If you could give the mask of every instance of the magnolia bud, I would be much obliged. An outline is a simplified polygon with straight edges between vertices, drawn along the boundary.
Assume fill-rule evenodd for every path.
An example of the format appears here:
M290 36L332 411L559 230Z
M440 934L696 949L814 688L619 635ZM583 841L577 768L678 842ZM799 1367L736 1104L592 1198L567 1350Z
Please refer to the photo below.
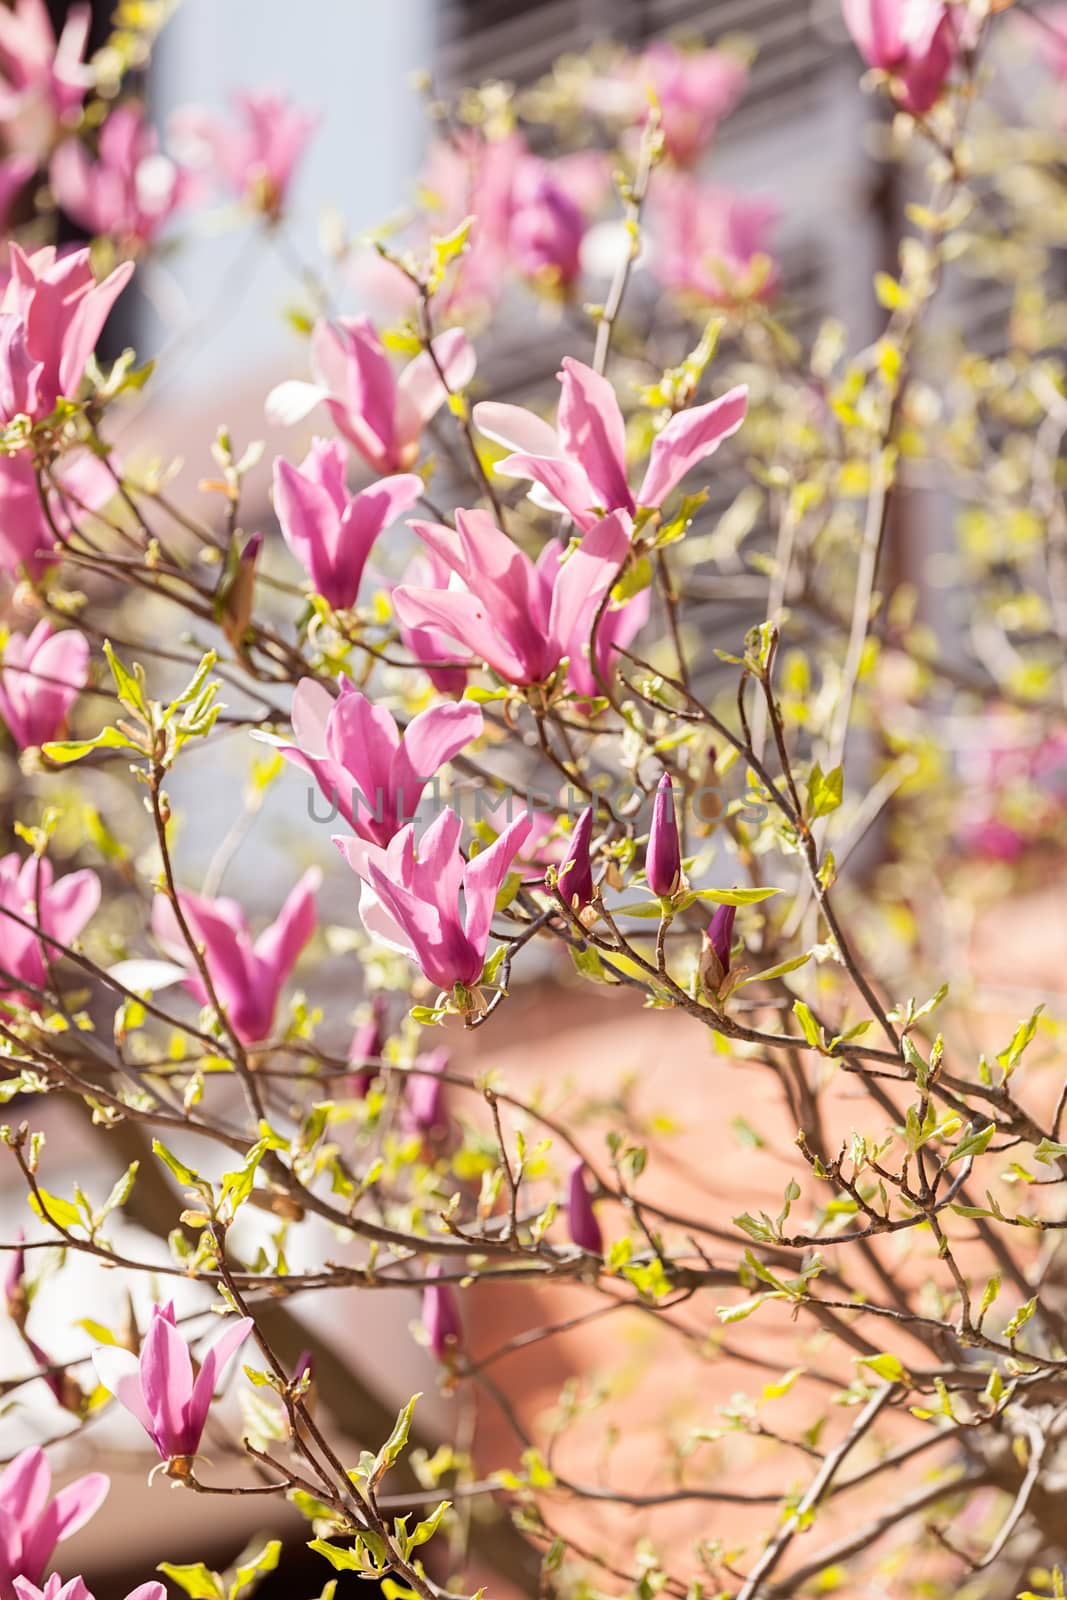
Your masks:
M592 1200L586 1187L584 1163L578 1162L572 1170L569 1181L568 1204L568 1226L571 1240L589 1254L601 1255L603 1250L602 1234L594 1212Z
M594 888L590 855L590 845L594 816L593 807L587 807L581 814L573 832L569 849L558 870L556 882L564 900L574 911L582 911L594 897Z
M369 1017L357 1026L353 1034L348 1053L348 1061L365 1069L353 1075L350 1081L351 1092L364 1098L377 1072L387 1032L386 1025L388 1002L384 994L378 993L372 998Z
M672 783L669 774L663 773L656 792L652 820L646 852L646 877L652 892L662 899L668 898L676 892L681 880L681 865L680 842L674 804Z
M729 905L721 905L716 910L703 936L699 972L701 985L708 996L717 997L730 971L731 947L736 907Z
M427 1336L429 1347L440 1362L448 1362L462 1345L462 1324L454 1295L448 1285L430 1282L424 1287L422 1303L422 1320ZM430 1268L430 1277L436 1277L440 1269L435 1265Z
M220 622L228 641L237 649L241 646L252 615L256 565L264 536L257 532L249 538L235 564L227 563L231 570L224 576L215 602Z

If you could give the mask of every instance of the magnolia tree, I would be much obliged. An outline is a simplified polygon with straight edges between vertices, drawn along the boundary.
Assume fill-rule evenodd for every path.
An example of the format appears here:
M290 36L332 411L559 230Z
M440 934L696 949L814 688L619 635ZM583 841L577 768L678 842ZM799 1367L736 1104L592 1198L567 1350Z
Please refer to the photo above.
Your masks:
M148 58L153 7L123 6L105 49L86 63L87 17L74 7L58 40L39 0L0 10L0 192L8 222L0 332L0 552L7 618L0 681L12 847L0 862L5 1309L22 1356L2 1381L10 1417L47 1386L51 1420L0 1476L0 1594L87 1600L61 1542L101 1510L109 1482L92 1471L51 1496L50 1447L62 1440L65 1472L122 1410L141 1425L154 1494L257 1495L266 1529L301 1514L325 1587L372 1577L393 1597L493 1592L767 1597L806 1592L1063 1595L1067 1343L1061 1250L1067 1158L1057 997L1011 996L989 1023L959 950L959 928L1048 873L1065 830L1067 583L1061 270L1067 17L983 0L843 0L879 153L909 195L898 252L875 281L881 331L865 345L836 317L798 339L764 200L708 185L717 127L743 95L750 63L743 40L570 59L529 92L495 84L427 104L431 140L419 205L372 241L327 229L321 262L290 234L289 191L316 118L255 90L224 116L190 107L160 139L126 81ZM98 347L115 303L221 189L245 226L301 264L292 376L262 398L286 453L204 434L197 490L120 442L124 420L161 381L130 352L106 361ZM770 1086L784 1139L743 1121L696 1130L737 1193L678 1212L661 1187L685 1096L649 1116L581 1079L528 1091L460 1060L465 1029L508 1039L515 984L549 965L602 1008L670 1010L706 1049L706 1074ZM510 1418L514 1457L491 1477L458 1438L433 1452L414 1397L395 1421L316 1338L340 1289L422 1298L421 1338L451 1393L489 1396ZM613 1468L610 1371L533 1417L517 1392L530 1348L586 1322L630 1315L657 1334L625 1356L626 1404L676 1407L634 1474ZM247 830L274 784L302 820L314 866L282 887L268 925L218 889L256 857ZM557 390L528 409L490 397L494 334L522 319L563 350ZM916 514L918 490L936 493L939 579L957 607L939 640L924 593L890 580L889 535ZM186 864L213 758L224 738L254 775L205 882ZM38 1289L117 1276L129 1292L124 1316L73 1306L77 1354L60 1361ZM276 1539L223 1575L160 1548L158 1570L192 1597L241 1596L280 1559ZM994 284L1004 313L980 353L938 308L967 274ZM717 1409L669 1390L673 1347L739 1392ZM494 1342L494 1308L532 1282L550 1320ZM79 1122L82 1174L74 1185L44 1139L59 1100ZM352 907L325 986L317 898ZM781 1202L746 1206L747 1171L763 1151ZM569 1435L601 1422L600 1472L574 1464ZM702 606L711 593L737 602L711 640ZM88 248L57 244L61 213L92 236ZM131 1600L166 1593L151 1569ZM660 1514L691 1509L684 1539Z

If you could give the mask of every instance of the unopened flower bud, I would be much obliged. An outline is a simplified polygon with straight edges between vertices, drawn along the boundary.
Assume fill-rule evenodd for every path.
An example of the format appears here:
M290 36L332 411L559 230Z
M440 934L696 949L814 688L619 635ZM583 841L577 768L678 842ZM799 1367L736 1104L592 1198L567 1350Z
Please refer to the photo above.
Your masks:
M15 1234L15 1240L19 1248L9 1252L3 1282L3 1288L7 1314L17 1326L21 1326L25 1319L28 1306L25 1282L25 1251L21 1248L25 1237L23 1230L19 1227Z
M422 1303L422 1320L427 1336L429 1347L440 1362L448 1362L459 1349L462 1342L462 1325L455 1297L448 1285L432 1282L424 1287ZM440 1270L435 1264L430 1270L431 1277L436 1277Z
M362 1098L366 1096L371 1083L376 1075L387 1033L386 1024L388 1002L385 994L379 993L372 998L369 1016L355 1028L349 1048L348 1061L364 1069L354 1074L350 1081L351 1092Z
M448 1069L450 1054L446 1049L435 1049L419 1059L417 1072L409 1074L405 1080L405 1094L402 1112L403 1121L410 1130L428 1137L442 1128L444 1121L443 1096L444 1086L439 1075Z
M703 937L699 972L701 985L707 995L714 997L718 995L730 970L731 948L736 907L729 905L720 905L716 910Z
M590 852L594 815L592 807L587 807L581 814L573 832L569 849L558 869L556 881L561 894L568 905L575 911L580 911L593 900L594 890Z
M571 1240L582 1249L592 1254L601 1255L603 1250L602 1234L593 1209L593 1203L586 1186L584 1163L578 1162L572 1170L569 1181L568 1202L568 1226Z
M228 640L235 649L241 646L252 615L254 595L256 565L263 541L262 533L257 532L248 539L228 580L224 578L221 593L218 598L219 621Z
M656 792L652 820L646 852L646 877L652 892L662 899L668 898L676 892L681 881L681 856L679 835L674 803L672 782L669 773L663 773Z

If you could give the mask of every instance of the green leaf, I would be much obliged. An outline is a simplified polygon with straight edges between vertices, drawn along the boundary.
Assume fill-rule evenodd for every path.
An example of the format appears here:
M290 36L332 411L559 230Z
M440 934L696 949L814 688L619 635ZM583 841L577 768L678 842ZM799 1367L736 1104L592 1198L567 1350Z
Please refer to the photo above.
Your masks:
M277 1568L282 1548L282 1541L274 1539L268 1541L257 1555L247 1558L241 1558L236 1568L235 1579L229 1590L229 1600L237 1600L242 1593L251 1587L263 1576Z
M802 967L811 959L812 952L808 951L800 955L782 962L776 965L747 976L742 979L738 987L758 981L769 981L785 975Z
M120 702L129 710L150 723L151 711L146 691L144 671L140 664L135 664L132 674L116 655L109 641L105 640L103 647L112 675Z
M67 1231L82 1225L83 1220L79 1207L72 1202L53 1195L38 1184L36 1191L31 1191L28 1198L31 1209L43 1220Z
M132 1191L139 1169L139 1161L133 1161L122 1176L115 1183L97 1216L100 1221L114 1210L122 1208L126 1203Z
M1004 1337L1011 1341L1032 1318L1036 1310L1037 1304L1037 1297L1035 1296L1021 1306L1006 1325L1004 1331Z
M1035 1035L1038 1020L1044 1008L1044 1003L1037 1006L1029 1018L1019 1023L1008 1046L1002 1051L998 1053L996 1058L1003 1070L1006 1079L1012 1074L1026 1048Z
M452 1501L444 1500L436 1507L429 1517L419 1522L411 1533L408 1546L409 1550L417 1547L427 1542L437 1531L443 1517L451 1507Z
M414 1408L421 1396L421 1392L414 1395L399 1412L391 1434L375 1458L370 1477L372 1487L377 1485L385 1474L399 1458L407 1444Z
M320 1537L308 1542L308 1548L325 1557L337 1571L361 1571L365 1568L356 1549L348 1549L332 1544Z
M68 764L78 760L95 750L122 748L141 751L141 747L118 729L111 727L106 727L92 740L47 742L42 747L44 755L55 764Z
M716 1314L722 1323L731 1324L744 1320L755 1312L768 1298L776 1298L772 1295L760 1294L733 1306L716 1308Z
M1034 1158L1045 1164L1050 1164L1057 1159L1063 1156L1067 1156L1067 1144L1058 1143L1044 1137L1034 1149Z
M946 1166L966 1157L978 1155L984 1152L990 1143L996 1132L996 1125L991 1122L979 1131L965 1135L957 1144L945 1160Z
M761 902L782 891L777 887L759 887L699 890L694 892L693 899L707 900L717 904L732 906L745 906Z
M175 1583L193 1600L225 1600L225 1593L219 1575L207 1569L203 1562L186 1565L177 1565L163 1562L158 1564L156 1570Z
M885 1381L897 1383L906 1383L910 1381L908 1372L898 1357L890 1353L882 1353L868 1358L857 1358L858 1365L868 1368Z
M831 813L841 805L843 789L843 770L838 766L825 775L817 761L812 769L808 782L808 819L816 819Z
M794 1013L801 1027L805 1039L809 1045L816 1049L822 1050L824 1046L821 1030L815 1021L809 1008L803 1001L795 1000L793 1008Z

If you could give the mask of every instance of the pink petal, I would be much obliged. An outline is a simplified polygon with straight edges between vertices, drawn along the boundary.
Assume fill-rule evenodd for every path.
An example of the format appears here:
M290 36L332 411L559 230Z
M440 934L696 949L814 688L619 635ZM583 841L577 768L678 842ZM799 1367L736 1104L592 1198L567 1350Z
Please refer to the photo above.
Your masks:
M301 878L290 893L276 919L255 941L254 951L274 984L274 1001L279 989L295 966L300 954L314 932L317 921L315 894L321 883L321 870L311 867Z
M583 538L580 544L558 570L552 594L550 632L561 656L580 649L587 641L597 608L616 580L630 547L631 522L626 512L616 511L598 522Z
M424 783L483 731L484 720L480 707L469 701L433 706L413 717L405 730L394 762L392 784L394 790L403 789L409 811L415 803Z
M595 508L599 502L599 497L581 466L574 462L553 456L537 456L525 454L512 454L498 462L495 469L498 475L529 479L545 491L544 505L546 509L561 510L570 515L582 530L589 528L598 520Z
M466 930L468 939L484 960L496 898L514 859L528 839L533 825L531 818L523 814L505 828L496 841L473 858L466 868L463 879L466 908Z
M691 468L714 452L722 441L738 431L744 420L747 409L747 387L741 386L730 391L719 399L694 409L678 413L667 423L652 445L648 467L638 497L640 505L658 507Z
M195 1450L199 1440L190 1440L186 1426L187 1409L193 1392L193 1369L187 1345L175 1327L163 1316L155 1315L144 1340L140 1360L141 1382L145 1405L153 1425L153 1434L162 1455L185 1454Z
M561 393L557 419L559 437L566 455L580 463L598 496L600 505L609 511L616 508L635 509L626 479L625 426L613 386L591 368L569 357L564 357L561 378Z
M557 433L546 421L527 409L509 404L494 402L479 402L473 409L473 421L482 434L510 450L529 455L552 457L562 457L563 452Z
M214 1393L223 1381L228 1364L252 1331L254 1324L251 1318L243 1318L225 1327L205 1353L200 1371L195 1381L187 1409L186 1421L189 1431L199 1440L205 1425Z

